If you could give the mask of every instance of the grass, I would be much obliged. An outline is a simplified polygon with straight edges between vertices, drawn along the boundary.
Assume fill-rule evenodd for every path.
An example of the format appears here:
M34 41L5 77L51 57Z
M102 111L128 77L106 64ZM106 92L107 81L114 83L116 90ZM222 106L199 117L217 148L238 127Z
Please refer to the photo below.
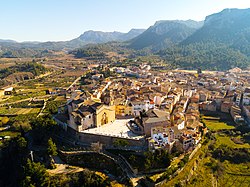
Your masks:
M250 182L250 176L244 176L247 174L249 175L250 173L250 169L249 171L250 165L250 163L238 164L233 164L227 161L224 161L223 164L224 167L224 171L223 175L218 178L218 186L226 186L224 187L231 186L237 186L241 187L241 186L245 187L249 186Z
M0 110L0 114L3 115L15 115L26 114L39 113L40 109L41 108L11 108L1 107Z
M229 136L222 134L217 134L215 135L216 139L216 146L222 145L226 145L232 148L250 148L250 145L248 143L242 144L237 144L233 142Z
M201 147L190 161L186 165L182 171L175 177L166 182L163 186L174 186L181 183L185 186L191 187L202 186L217 186L221 186L225 187L230 186L249 187L250 181L250 162L248 162L237 164L232 163L227 160L221 163L220 167L223 171L217 173L212 171L211 163L214 162L219 163L219 160L213 159L208 147L211 142L209 139L209 142ZM237 138L242 139L242 135L230 136L219 131L225 129L229 131L235 129L234 124L230 116L227 114L218 113L220 114L206 114L201 115L202 122L211 130L216 132L213 133L216 139L215 146L226 145L232 148L246 148L250 149L250 145L248 143L242 144L237 144L230 138L234 137ZM195 161L198 161L197 168L193 173L193 175L190 174L191 169L194 168ZM189 182L185 180L189 178Z
M206 154L208 152L208 148L207 145L203 145L202 147L195 155L187 164L184 168L175 178L171 179L164 184L163 186L169 187L182 182L183 181L184 186L191 187L204 186L214 186L212 185L216 183L216 173L213 173L212 169L207 165L212 162L211 161L211 156ZM250 183L250 176L246 176L246 174L250 175L250 164L249 162L240 164L233 164L228 161L224 161L222 164L224 168L224 172L218 175L217 186L225 187L230 186L239 187L243 186L244 187L248 187ZM197 169L194 171L192 177L190 174L190 170L193 168L195 160L198 160ZM185 184L185 180L190 176L191 176L188 182L186 183Z
M45 91L38 91L40 92L29 93L25 94L15 95L8 97L8 99L3 102L0 102L0 104L9 103L15 102L20 100L29 99L27 98L32 98L40 96L42 96L46 95Z
M16 137L20 135L20 132L8 131L2 131L4 132L0 132L0 136L5 136Z
M14 115L21 109L15 108L10 108L10 109L5 107L1 107L0 110L0 114L3 115Z
M175 177L171 179L164 184L162 185L165 187L176 186L174 185L181 181L187 179L190 172L193 167L195 161L199 158L202 153L203 148L205 150L207 149L207 145L205 148L205 146L203 147L196 152L196 153L191 160L189 160L187 164L186 164L181 172Z
M232 120L230 115L228 114L219 113L210 115L209 113L204 113L206 114L202 114L201 117L202 122L206 124L206 125L210 130L215 131L233 129L235 128L233 120Z
M204 118L203 120L208 128L213 131L216 131L226 129L232 129L236 128L234 126L230 126L227 124L223 122L218 121L220 120L214 119L216 120L212 119L208 119Z
M53 100L56 101L65 101L66 102L67 101L64 96L58 96Z

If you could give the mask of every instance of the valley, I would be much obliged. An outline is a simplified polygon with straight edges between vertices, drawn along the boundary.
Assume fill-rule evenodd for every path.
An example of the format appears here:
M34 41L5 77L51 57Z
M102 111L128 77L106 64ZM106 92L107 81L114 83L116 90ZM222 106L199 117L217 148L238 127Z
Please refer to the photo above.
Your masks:
M13 40L0 40L0 186L43 186L48 187L73 186L158 186L176 187L185 186L249 186L250 180L250 58L249 47L250 13L249 9L227 9L207 16L204 21L182 20L161 20L146 29L132 29L127 32L86 31L78 37L67 41L47 42L17 42Z

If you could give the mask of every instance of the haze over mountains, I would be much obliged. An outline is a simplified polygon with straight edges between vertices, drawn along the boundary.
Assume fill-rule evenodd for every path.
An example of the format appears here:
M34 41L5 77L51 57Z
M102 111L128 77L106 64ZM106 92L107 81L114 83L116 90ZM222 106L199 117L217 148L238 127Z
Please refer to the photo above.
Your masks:
M49 52L45 50L60 50L65 49L70 50L81 47L87 44L96 44L116 41L117 42L122 44L122 46L134 50L147 50L158 54L171 63L176 64L176 66L184 65L188 68L195 67L204 63L211 64L206 67L209 67L212 63L222 69L227 61L227 68L237 65L238 66L247 66L250 61L250 9L225 9L224 11L207 16L204 22L202 21L199 22L191 20L174 20L158 21L146 30L142 29L133 29L127 33L113 32L87 31L75 39L69 41L59 42L29 43L30 42L20 43L12 41L0 40L0 56L11 57L18 57L28 53L28 55L33 55L36 53L31 50L37 50L40 52Z
M74 48L83 46L87 44L93 44L104 43L114 41L122 42L134 38L139 35L145 31L145 29L131 29L128 33L116 32L117 31L111 32L94 31L90 30L85 32L77 38L73 39L69 41L50 42L22 42L20 43L13 40L0 40L0 46L7 47L11 47L15 48L15 47L19 48L23 47L28 48L36 48L34 49L40 48L45 49L59 50L65 48L69 48L73 49Z
M79 47L88 44L95 44L116 41L122 42L127 41L130 47L134 49L139 49L148 48L156 50L180 43L184 44L188 44L196 42L208 42L214 41L224 43L229 43L237 47L242 44L245 46L248 44L250 35L250 9L225 9L224 11L207 16L203 25L203 21L185 20L187 21L179 20L169 20L157 21L154 25L149 27L147 30L143 29L132 29L127 33L116 32L88 31L85 32L77 38L68 41L54 42L25 42L19 43L12 40L0 40L0 46L5 47L46 48L50 49L73 48Z

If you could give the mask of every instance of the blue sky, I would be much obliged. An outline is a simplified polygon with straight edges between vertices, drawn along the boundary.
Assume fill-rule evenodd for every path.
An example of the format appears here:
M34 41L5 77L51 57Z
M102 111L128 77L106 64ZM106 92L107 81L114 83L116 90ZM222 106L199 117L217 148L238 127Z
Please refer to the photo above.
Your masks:
M132 28L147 28L159 20L167 20L180 19L184 20L191 19L200 21L205 19L207 15L218 12L226 8L250 8L250 0L0 0L0 39L12 39L18 41L58 41L69 40L77 37L85 31L89 30L110 31L116 31L127 32Z

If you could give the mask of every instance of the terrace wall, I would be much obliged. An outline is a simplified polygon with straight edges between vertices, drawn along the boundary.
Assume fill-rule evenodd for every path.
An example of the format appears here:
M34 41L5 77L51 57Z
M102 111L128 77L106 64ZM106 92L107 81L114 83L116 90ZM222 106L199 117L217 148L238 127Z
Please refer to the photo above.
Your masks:
M99 142L104 145L109 146L113 146L114 142L117 140L124 140L128 142L129 143L128 147L142 147L147 146L147 143L145 139L137 139L121 138L123 137L105 135L95 134L90 133L78 132L68 127L67 131L72 135L74 136L76 141L81 143L88 144Z

